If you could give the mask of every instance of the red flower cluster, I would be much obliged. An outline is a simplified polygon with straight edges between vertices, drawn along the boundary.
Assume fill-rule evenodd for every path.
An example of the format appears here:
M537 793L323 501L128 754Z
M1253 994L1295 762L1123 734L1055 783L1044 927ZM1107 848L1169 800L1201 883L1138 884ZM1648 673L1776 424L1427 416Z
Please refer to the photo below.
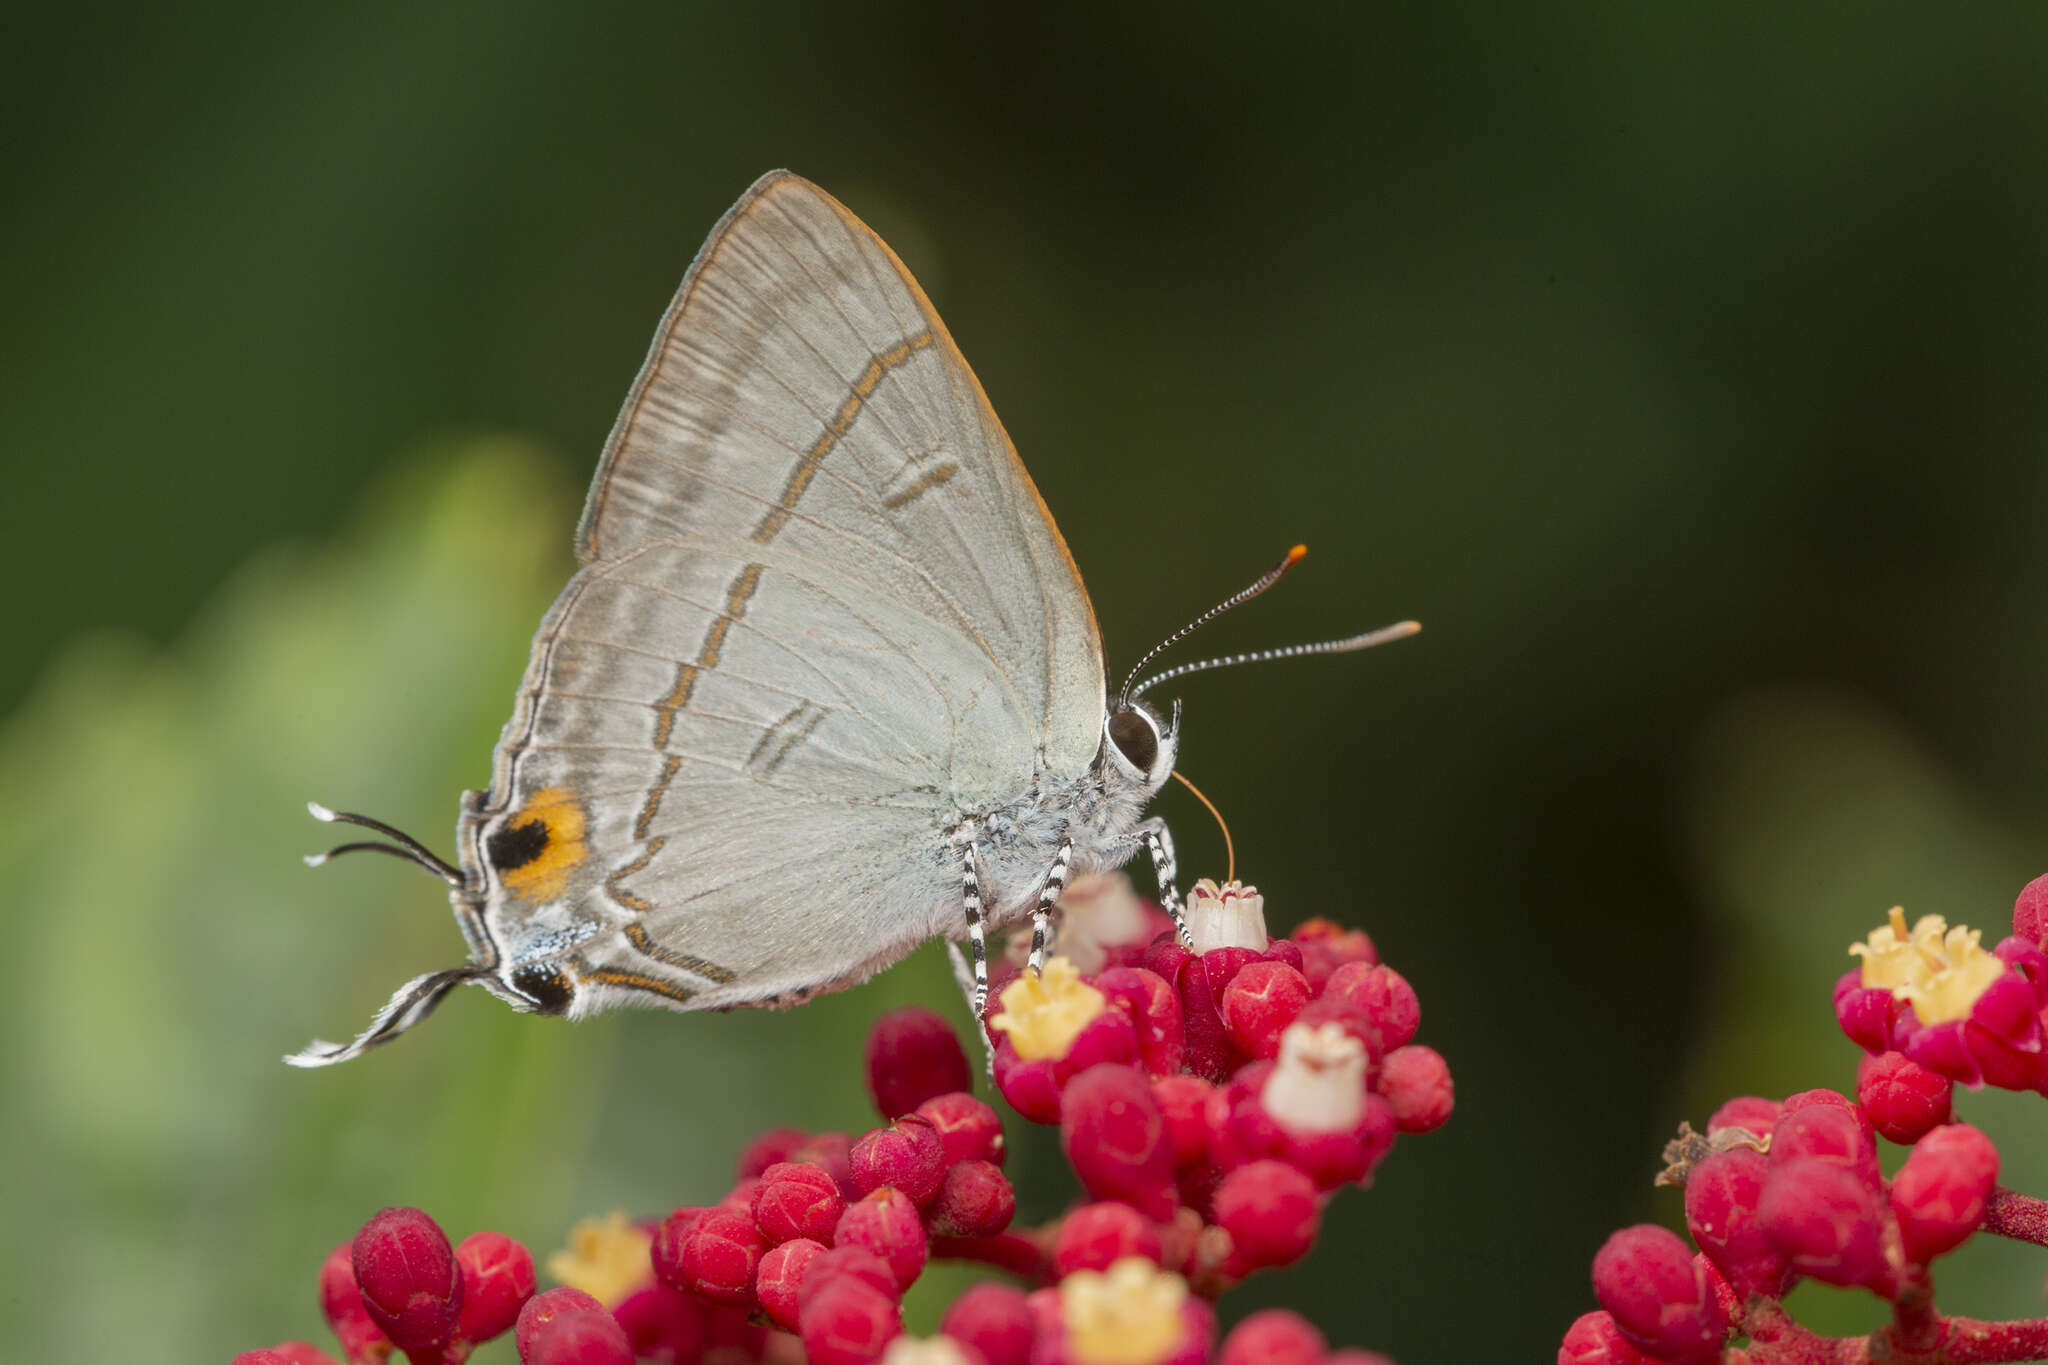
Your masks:
M747 1146L725 1197L637 1224L584 1225L548 1269L567 1285L536 1294L533 1257L510 1238L483 1232L456 1246L418 1209L386 1209L331 1255L321 1274L322 1304L350 1365L383 1365L396 1350L418 1365L459 1365L476 1344L511 1329L523 1365L630 1365L634 1360L738 1365L1014 1365L1386 1365L1366 1351L1332 1351L1312 1326L1289 1312L1254 1314L1218 1346L1211 1299L1256 1269L1293 1262L1309 1250L1334 1189L1367 1181L1399 1132L1427 1132L1450 1114L1451 1080L1440 1056L1411 1042L1420 1015L1413 990L1377 959L1365 935L1315 921L1290 940L1268 940L1256 891L1203 884L1190 902L1196 940L1230 938L1197 955L1178 947L1163 914L1116 886L1078 896L1063 930L1071 957L1053 957L1042 978L999 966L1002 1003L989 1020L998 1089L1029 1118L1059 1125L1062 1146L1088 1198L1046 1227L1012 1229L1017 1196L1003 1170L1005 1142L997 1111L970 1093L972 1074L957 1037L936 1013L909 1007L878 1019L866 1049L868 1087L886 1123L859 1136L772 1129ZM903 1337L902 1297L933 1257L980 1262L1026 1282L977 1284L946 1311L939 1336L922 1342ZM332 1365L316 1347L292 1343L242 1357L241 1365Z
M1986 1133L1952 1119L1953 1081L2040 1089L2042 952L2036 942L2016 935L1990 954L1978 950L1976 933L1928 917L1910 930L1899 910L1855 950L1865 964L1836 986L1837 1015L1846 1033L1869 1050L1857 1069L1856 1099L1822 1088L1774 1101L1753 1096L1730 1100L1710 1119L1704 1136L1683 1128L1662 1183L1683 1183L1685 1221L1694 1246L1662 1227L1641 1225L1616 1232L1593 1260L1593 1286L1603 1310L1579 1318L1558 1352L1561 1365L1689 1365L1737 1359L1756 1365L1888 1359L1930 1363L2028 1360L2048 1353L2048 1320L1987 1324L1942 1316L1934 1308L1932 1264L1980 1230L2048 1246L2048 1204L1998 1188L1999 1153ZM1780 1300L1801 1278L1866 1290L1891 1303L1892 1323L1863 1342L1821 1339L1788 1317ZM2023 891L2014 919L2035 931L2048 925L2048 877ZM1878 1136L1911 1149L1888 1181L1879 1163Z

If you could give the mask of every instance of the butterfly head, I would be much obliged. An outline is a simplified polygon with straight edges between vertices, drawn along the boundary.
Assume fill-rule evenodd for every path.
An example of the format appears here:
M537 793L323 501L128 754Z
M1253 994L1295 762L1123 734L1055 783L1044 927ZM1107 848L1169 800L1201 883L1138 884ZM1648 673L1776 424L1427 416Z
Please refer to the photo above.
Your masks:
M1148 796L1162 787L1173 769L1177 754L1179 727L1179 704L1175 702L1170 716L1164 716L1149 703L1138 699L1116 704L1105 717L1101 764L1105 777L1112 777L1124 785L1142 789Z

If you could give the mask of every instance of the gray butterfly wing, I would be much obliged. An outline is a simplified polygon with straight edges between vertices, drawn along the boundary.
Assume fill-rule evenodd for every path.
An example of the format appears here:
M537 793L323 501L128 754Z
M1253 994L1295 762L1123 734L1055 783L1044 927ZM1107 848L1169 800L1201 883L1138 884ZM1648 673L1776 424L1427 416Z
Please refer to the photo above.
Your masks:
M760 180L716 228L669 311L605 451L578 536L583 566L541 628L517 709L495 756L491 795L464 818L464 853L490 877L492 931L515 957L574 949L585 985L577 1013L627 998L699 1008L792 995L862 977L958 919L958 867L944 834L963 814L1018 798L1045 774L1072 778L1094 758L1103 714L1102 654L1092 611L1066 548L973 375L922 292L886 245L838 203L803 180L780 172Z

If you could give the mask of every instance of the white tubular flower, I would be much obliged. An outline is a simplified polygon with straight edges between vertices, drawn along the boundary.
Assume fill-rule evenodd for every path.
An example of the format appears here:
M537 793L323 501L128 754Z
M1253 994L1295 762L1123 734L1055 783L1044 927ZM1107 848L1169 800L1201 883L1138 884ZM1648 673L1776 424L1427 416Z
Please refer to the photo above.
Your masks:
M1315 1025L1296 1023L1283 1032L1278 1062L1260 1094L1260 1106L1284 1128L1301 1133L1346 1132L1356 1129L1364 1117L1366 1096L1366 1051L1361 1043L1336 1022Z
M1263 953L1270 943L1263 912L1263 896L1253 887L1234 880L1220 887L1213 880L1205 878L1197 882L1186 898L1186 919L1195 952L1203 953L1226 947L1240 947Z

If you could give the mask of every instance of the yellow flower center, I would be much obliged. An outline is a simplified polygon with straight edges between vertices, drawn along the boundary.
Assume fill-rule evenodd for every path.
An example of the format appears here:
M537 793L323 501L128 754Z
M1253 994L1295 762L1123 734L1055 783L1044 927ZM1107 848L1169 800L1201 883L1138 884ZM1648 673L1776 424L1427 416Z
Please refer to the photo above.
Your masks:
M1933 1024L1966 1018L1982 994L2008 971L2006 962L1981 947L1981 932L1959 925L1951 929L1941 915L1922 916L1908 929L1901 906L1891 908L1888 924L1873 931L1864 943L1851 945L1849 952L1862 959L1861 984L1867 988L1888 990L1898 999L1911 1004L1922 1023Z
M623 1211L615 1211L601 1219L585 1219L572 1226L566 1248L550 1255L545 1263L549 1275L561 1284L582 1290L612 1308L651 1280L651 1235L632 1224Z
M1108 1007L1102 992L1082 981L1074 964L1065 957L1055 956L1046 961L1042 977L1024 972L1000 992L1001 1011L990 1021L993 1028L1007 1033L1019 1057L1026 1060L1057 1059L1065 1056L1082 1028Z
M1116 1261L1106 1272L1076 1271L1060 1282L1060 1310L1070 1356L1086 1365L1157 1365L1181 1340L1184 1329L1182 1308L1189 1292L1185 1281L1138 1256Z

